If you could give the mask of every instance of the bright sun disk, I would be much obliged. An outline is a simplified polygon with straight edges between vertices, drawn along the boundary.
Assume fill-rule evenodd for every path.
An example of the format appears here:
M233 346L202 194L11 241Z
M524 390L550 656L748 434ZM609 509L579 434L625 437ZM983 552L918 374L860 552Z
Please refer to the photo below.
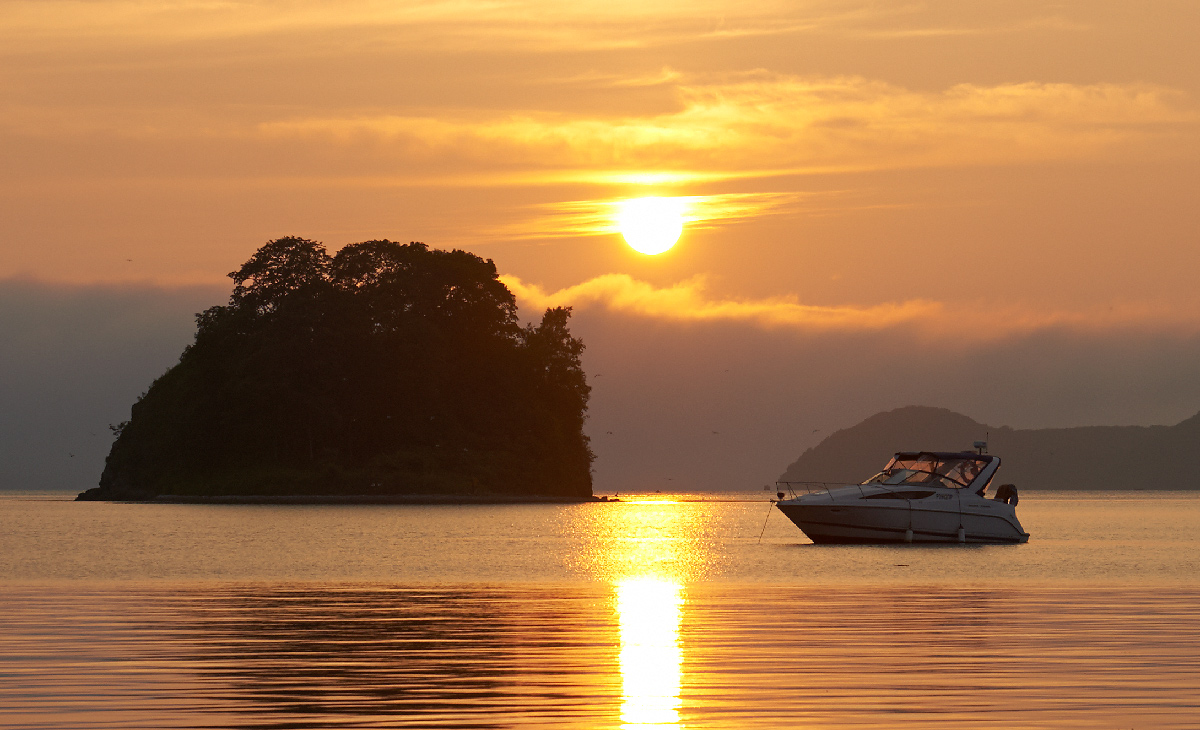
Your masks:
M687 203L685 198L643 197L620 202L617 207L617 226L630 247L643 254L656 255L671 249L681 235L684 223L684 214Z

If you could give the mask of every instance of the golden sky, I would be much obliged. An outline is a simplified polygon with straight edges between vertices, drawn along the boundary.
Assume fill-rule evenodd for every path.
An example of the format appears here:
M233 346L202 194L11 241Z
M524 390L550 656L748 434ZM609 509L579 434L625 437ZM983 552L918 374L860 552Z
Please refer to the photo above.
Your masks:
M1190 0L1039 2L1017 0L712 2L378 1L0 0L0 285L0 304L27 317L0 348L30 382L28 413L41 412L35 393L77 392L62 413L102 391L119 405L95 405L95 420L112 421L187 342L190 312L221 300L231 272L266 240L287 234L319 239L332 248L377 237L463 248L493 259L529 315L544 305L574 305L594 388L591 425L599 485L622 485L654 468L719 480L776 475L807 443L880 409L916 403L958 408L981 420L1018 426L1174 422L1200 407L1200 348L1200 3ZM656 257L633 252L613 226L620 200L646 196L681 198L688 222L676 247ZM117 389L63 363L86 363L85 350L132 379ZM71 311L94 314L85 347ZM150 353L133 368L113 352ZM12 434L29 433L28 418L13 416Z
M0 275L75 282L216 283L267 238L293 233L322 240L332 247L379 236L468 249L496 260L509 281L538 302L582 300L658 318L739 318L774 326L850 328L971 321L1024 328L1064 322L1093 327L1147 321L1196 328L1200 171L1200 69L1195 52L1200 6L1193 2L590 2L318 2L64 1L0 2L0 209L4 250ZM615 200L646 195L688 196L691 219L676 249L653 259L629 250L608 220Z

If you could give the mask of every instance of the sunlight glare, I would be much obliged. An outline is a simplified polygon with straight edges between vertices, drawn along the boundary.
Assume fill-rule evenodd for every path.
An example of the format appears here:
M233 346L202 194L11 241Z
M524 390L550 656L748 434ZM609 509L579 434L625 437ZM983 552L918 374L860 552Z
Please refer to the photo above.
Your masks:
M683 601L682 586L677 582L652 576L624 579L616 584L621 649L619 659L623 690L622 717L623 728L679 728L679 717L682 664L682 652L679 642L679 631Z
M684 198L644 197L622 201L618 204L616 218L617 226L630 247L639 252L648 255L655 255L665 252L674 246L682 232L685 220L683 216L689 201Z

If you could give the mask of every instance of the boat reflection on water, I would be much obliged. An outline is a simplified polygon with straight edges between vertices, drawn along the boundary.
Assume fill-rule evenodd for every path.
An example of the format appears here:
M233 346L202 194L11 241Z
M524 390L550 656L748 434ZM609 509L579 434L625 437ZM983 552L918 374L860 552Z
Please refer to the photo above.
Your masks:
M648 576L621 580L615 585L617 610L620 630L620 648L619 661L622 683L622 728L679 728L680 693L682 680L682 651L679 640L682 606L684 602L682 585L672 580Z

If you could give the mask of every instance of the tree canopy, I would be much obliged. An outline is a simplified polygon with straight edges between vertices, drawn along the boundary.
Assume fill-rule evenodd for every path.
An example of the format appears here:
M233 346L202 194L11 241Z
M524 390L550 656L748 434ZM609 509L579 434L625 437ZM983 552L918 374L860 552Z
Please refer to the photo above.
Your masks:
M290 236L267 242L231 276L235 286L228 303L198 313L196 339L133 406L130 420L119 429L98 488L85 493L85 499L145 498L155 495L484 493L576 497L591 496L591 454L583 427L590 389L580 363L584 344L568 331L569 308L547 309L538 325L520 325L515 298L499 279L494 263L461 250L445 251L382 240L347 245L331 256L320 242Z

